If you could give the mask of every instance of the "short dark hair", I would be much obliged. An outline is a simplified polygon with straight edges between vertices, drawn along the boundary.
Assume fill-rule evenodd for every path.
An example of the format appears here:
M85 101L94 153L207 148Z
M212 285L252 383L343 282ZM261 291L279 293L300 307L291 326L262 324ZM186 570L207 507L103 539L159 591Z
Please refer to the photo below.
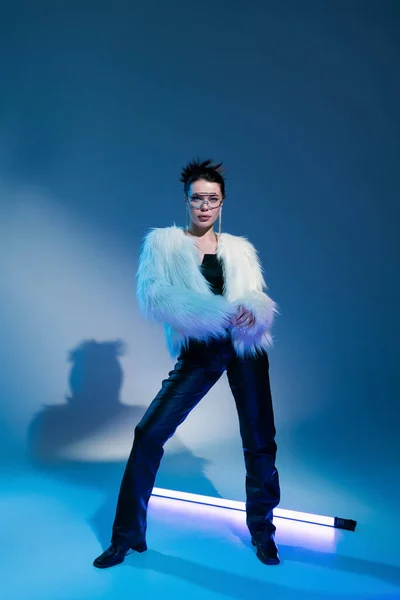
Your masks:
M180 180L184 185L184 192L187 196L190 185L196 181L201 180L205 180L211 182L215 182L220 185L223 199L225 196L225 180L222 174L225 171L221 168L223 163L213 164L213 160L209 159L202 161L199 159L192 159L182 170Z

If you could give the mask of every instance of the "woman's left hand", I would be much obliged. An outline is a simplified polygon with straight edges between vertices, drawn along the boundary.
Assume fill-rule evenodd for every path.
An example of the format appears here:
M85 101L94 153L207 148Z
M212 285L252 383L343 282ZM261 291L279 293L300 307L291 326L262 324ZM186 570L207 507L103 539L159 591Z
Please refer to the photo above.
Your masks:
M236 314L233 318L232 323L234 326L247 327L252 327L255 323L255 317L253 313L242 306L239 306Z

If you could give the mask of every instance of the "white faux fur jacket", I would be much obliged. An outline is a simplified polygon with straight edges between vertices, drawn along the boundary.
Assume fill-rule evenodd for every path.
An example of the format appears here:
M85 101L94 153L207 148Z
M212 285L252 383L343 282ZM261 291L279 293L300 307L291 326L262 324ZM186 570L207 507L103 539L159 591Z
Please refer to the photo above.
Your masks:
M217 254L222 263L224 279L223 295L214 295L200 269L200 260L194 238L185 234L184 229L175 225L168 227L151 229L143 239L137 273L137 297L140 310L147 317L163 323L165 331L168 350L173 358L177 357L190 338L206 341L231 335L237 356L256 355L261 350L265 350L272 345L271 327L274 317L278 312L278 305L264 292L267 288L258 255L254 247L246 238L224 233L219 237ZM256 323L247 329L230 325L230 319L237 311L239 304L254 313Z

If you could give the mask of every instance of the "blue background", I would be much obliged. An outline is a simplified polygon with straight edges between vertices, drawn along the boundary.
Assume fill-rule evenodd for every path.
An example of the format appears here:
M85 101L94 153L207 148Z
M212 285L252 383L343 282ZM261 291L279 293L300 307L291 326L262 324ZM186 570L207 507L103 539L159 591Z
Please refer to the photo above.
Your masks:
M94 485L109 494L109 519L135 425L158 390L172 363L166 351L161 327L143 322L135 302L135 274L140 241L148 227L184 224L183 193L178 180L181 167L195 155L223 160L227 169L227 194L222 230L247 237L259 249L271 295L282 308L274 330L275 346L270 353L283 507L356 519L370 524L395 515L398 505L399 410L398 323L399 290L398 267L400 93L399 66L399 3L363 1L203 2L59 2L35 1L2 6L0 18L1 64L0 124L1 278L2 297L1 458L5 467L28 465L79 485ZM244 499L244 468L232 398L224 379L203 401L168 444L157 482L159 486L239 499ZM91 340L74 363L68 362L68 353L86 340ZM120 338L127 345L119 359L112 341Z

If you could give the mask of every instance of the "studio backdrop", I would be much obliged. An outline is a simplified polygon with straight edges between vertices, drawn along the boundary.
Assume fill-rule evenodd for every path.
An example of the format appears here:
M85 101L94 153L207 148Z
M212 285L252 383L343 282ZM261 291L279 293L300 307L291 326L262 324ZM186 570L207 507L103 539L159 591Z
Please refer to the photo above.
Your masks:
M149 228L185 224L183 193L179 180L180 168L193 157L221 159L226 166L227 192L221 229L247 238L258 248L270 294L282 311L274 327L274 346L270 351L270 374L275 410L283 508L368 520L376 509L394 515L399 498L393 475L399 450L398 433L398 250L399 78L398 2L243 2L229 1L164 3L100 2L61 3L39 0L34 3L16 2L1 8L0 183L1 343L1 459L5 465L22 464L65 477L65 465L84 467L81 481L69 470L73 484L103 486L110 469L120 477L132 443L133 429L174 365L166 350L162 326L144 321L135 302L135 276L141 240ZM224 376L167 443L156 486L243 501L245 471L234 401Z

